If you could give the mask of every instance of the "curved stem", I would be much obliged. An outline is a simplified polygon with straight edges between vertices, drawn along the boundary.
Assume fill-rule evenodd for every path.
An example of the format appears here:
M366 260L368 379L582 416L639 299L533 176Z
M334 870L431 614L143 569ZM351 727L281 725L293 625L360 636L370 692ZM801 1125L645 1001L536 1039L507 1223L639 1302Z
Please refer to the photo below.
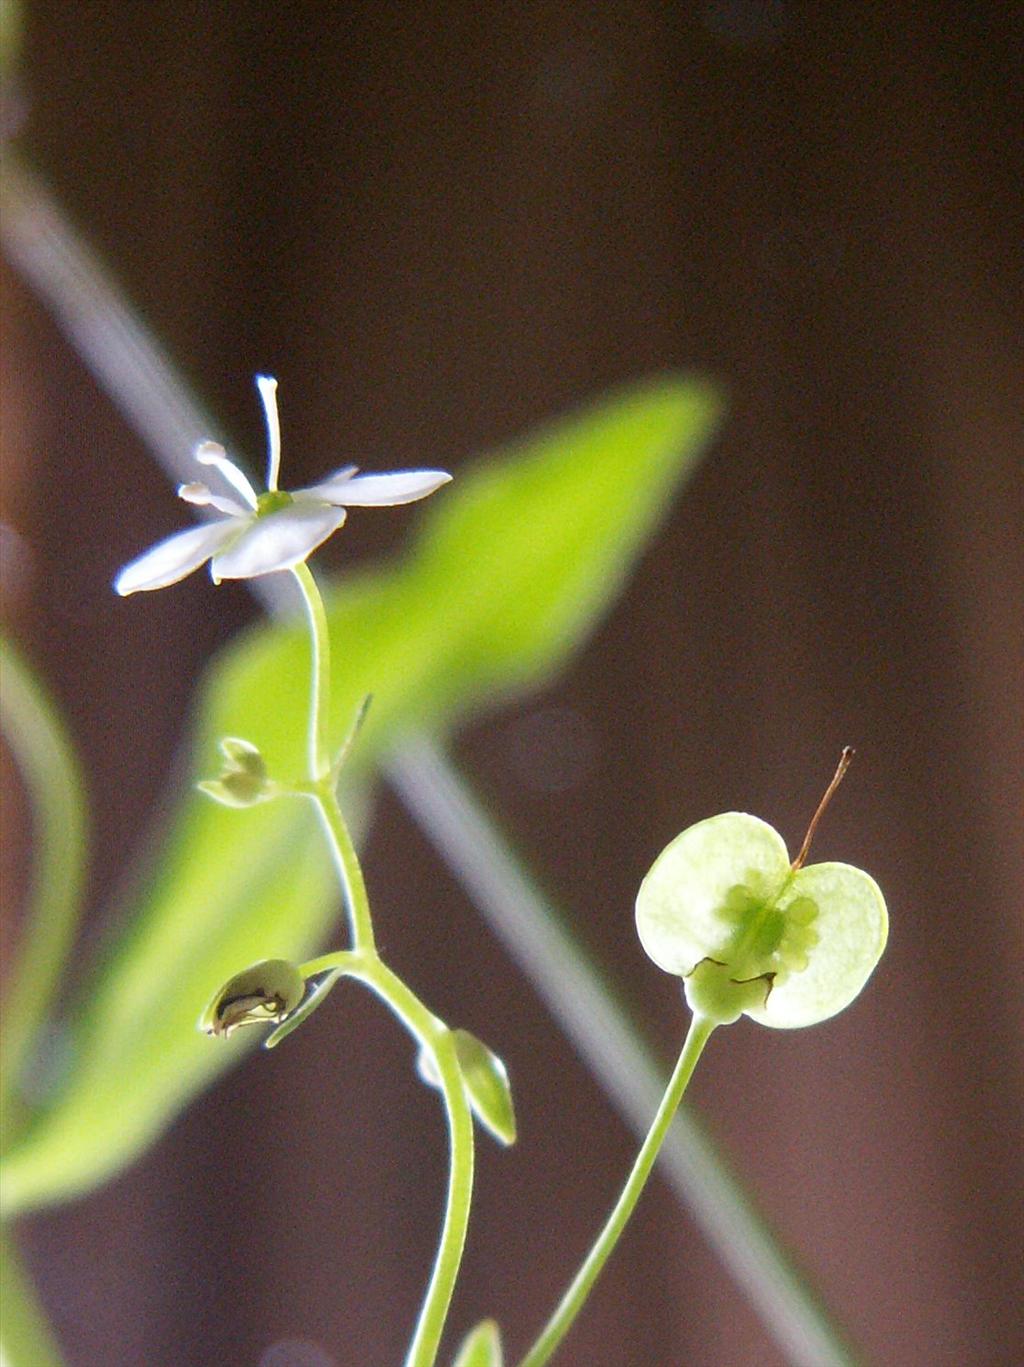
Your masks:
M375 951L375 941L368 896L360 863L335 793L332 779L323 779L309 787L308 793L317 808L339 876L349 922L353 950Z
M540 1367L548 1361L569 1330L621 1234L639 1198L690 1078L716 1024L696 1015L692 1021L680 1055L654 1119L620 1196L585 1260L540 1335L520 1363L520 1367Z
M347 977L361 980L384 1001L413 1037L433 1057L446 1110L450 1147L450 1162L445 1215L432 1273L405 1361L405 1367L434 1367L464 1249L470 1210L474 1173L474 1141L472 1117L450 1030L423 1003L409 987L381 961L372 946L364 952L327 954L303 965L303 972L321 972L339 967Z
M428 1011L407 985L376 958L363 979L381 996L424 1048L433 1055L444 1101L449 1132L450 1158L446 1205L441 1234L432 1273L405 1362L407 1367L431 1367L435 1362L464 1249L472 1195L474 1164L473 1124L452 1035L445 1025Z
M329 766L326 743L327 718L326 713L330 695L330 646L328 625L322 598L311 571L304 562L292 567L292 573L300 588L309 620L312 650L311 673L311 693L308 740L308 764L310 781L317 784L327 774Z
M327 744L327 713L330 695L330 653L329 630L322 598L312 572L304 562L293 567L292 572L299 586L307 612L311 641L311 683L308 740L309 784L302 791L314 801L322 822L342 886L354 949L373 949L374 938L368 898L361 867L335 793L335 776L331 770Z
M292 568L307 610L312 646L310 711L308 741L309 783L301 790L315 802L336 865L349 918L352 950L315 961L319 969L337 967L368 984L389 1007L434 1060L445 1106L449 1133L450 1159L446 1206L437 1255L406 1360L406 1367L434 1367L464 1248L472 1193L474 1158L472 1118L452 1035L445 1025L430 1012L408 986L383 963L377 954L368 897L360 864L336 796L337 774L327 752L327 711L330 695L329 629L322 599L313 574L304 562Z
M3 1049L0 1058L0 1114L4 1139L16 1127L18 1106L8 1092L15 1087L35 1030L50 1006L73 939L81 898L87 845L84 785L72 744L59 713L33 673L8 640L0 639L3 686L0 690L0 725L27 789L32 804L34 859L30 897L4 1013Z

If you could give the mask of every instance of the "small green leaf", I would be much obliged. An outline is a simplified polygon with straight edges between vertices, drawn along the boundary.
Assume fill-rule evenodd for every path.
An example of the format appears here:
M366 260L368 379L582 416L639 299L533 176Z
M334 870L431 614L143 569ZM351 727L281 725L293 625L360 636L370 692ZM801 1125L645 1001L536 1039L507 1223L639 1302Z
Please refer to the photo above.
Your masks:
M618 592L631 564L668 508L673 489L694 465L718 418L720 398L704 381L668 377L628 389L492 459L460 471L451 487L421 510L421 537L400 565L354 575L327 596L334 668L328 732L331 752L338 750L367 694L375 698L342 771L350 793L364 791L379 757L411 730L448 728L496 695L538 686L564 664ZM5 1160L4 1205L11 1212L65 1198L92 1186L133 1158L238 1052L238 1040L215 1046L195 1032L195 1020L218 987L245 964L267 956L300 962L321 944L340 904L333 871L308 804L284 799L233 812L189 791L121 939L98 960L70 1027L76 1056L67 1083ZM310 647L303 624L261 624L220 656L203 684L192 781L217 773L219 738L242 735L259 751L272 781L287 784L304 776Z
M456 1029L451 1032L470 1105L474 1113L487 1130L504 1146L514 1144L516 1137L516 1122L507 1071L501 1059L470 1032L463 1029ZM421 1049L417 1063L419 1074L428 1085L439 1087L439 1078L432 1055Z
M478 1324L464 1339L453 1363L453 1367L503 1367L504 1360L499 1327L494 1319L487 1319Z
M684 831L661 853L641 885L636 904L637 929L645 951L662 969L684 977L688 1001L694 1012L724 1024L744 1014L769 1026L796 1027L817 1023L845 1008L863 988L884 948L887 935L887 909L877 884L864 872L845 864L827 863L792 869L784 842L774 829L754 816L732 812L704 820Z
M313 974L306 978L306 993L298 1007L291 1011L264 1040L264 1048L269 1049L274 1048L307 1019L310 1014L322 1005L329 992L339 977L344 976L341 968Z

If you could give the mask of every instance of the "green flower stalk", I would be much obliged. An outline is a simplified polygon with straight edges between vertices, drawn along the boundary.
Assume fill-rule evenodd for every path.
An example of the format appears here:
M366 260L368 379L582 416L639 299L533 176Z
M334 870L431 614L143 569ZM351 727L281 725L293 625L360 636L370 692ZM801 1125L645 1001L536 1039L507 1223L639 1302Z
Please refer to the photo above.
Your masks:
M765 1025L796 1027L823 1021L850 1003L865 985L885 946L888 920L884 899L874 879L857 868L835 862L804 867L815 831L854 754L847 748L810 824L797 857L790 863L783 839L764 820L742 813L728 813L701 821L676 837L655 861L639 889L635 920L643 948L658 966L681 977L693 1016L682 1050L654 1120L618 1200L581 1267L520 1367L544 1367L569 1331L635 1207L693 1071L714 1029L745 1014Z
M888 923L885 903L879 887L866 872L844 863L805 864L814 832L853 755L847 748L810 825L798 855L790 862L782 837L764 821L744 813L728 813L702 821L682 832L660 855L643 881L636 903L636 926L645 951L660 968L683 977L687 999L694 1013L722 1025L744 1014L766 1025L788 1028L815 1024L843 1010L861 991L886 946Z
M267 490L258 495L243 472L216 443L204 442L196 449L197 460L218 470L234 494L216 494L199 482L181 486L178 493L186 501L222 514L206 525L171 536L126 566L114 582L120 595L169 586L209 561L214 583L290 570L302 594L311 633L311 687L308 733L308 776L297 784L270 776L260 751L247 740L227 737L219 743L225 763L220 775L198 785L208 796L229 807L245 807L280 797L298 797L314 802L336 867L350 926L351 947L301 966L279 959L266 959L235 974L216 994L199 1021L199 1028L220 1038L252 1024L276 1026L265 1044L275 1045L319 1006L338 977L356 977L380 997L413 1036L431 1081L441 1092L448 1123L451 1156L446 1206L437 1256L406 1359L407 1367L433 1367L465 1244L474 1168L472 1110L506 1143L514 1137L514 1124L503 1064L470 1035L449 1030L381 960L376 947L369 902L360 864L336 796L339 772L362 714L336 756L330 757L325 714L330 691L330 641L322 598L306 559L345 521L347 507L395 505L424 498L450 480L448 472L427 469L358 477L355 466L346 466L318 485L288 493L278 489L281 448L275 379L260 375L257 382L267 424L269 448Z

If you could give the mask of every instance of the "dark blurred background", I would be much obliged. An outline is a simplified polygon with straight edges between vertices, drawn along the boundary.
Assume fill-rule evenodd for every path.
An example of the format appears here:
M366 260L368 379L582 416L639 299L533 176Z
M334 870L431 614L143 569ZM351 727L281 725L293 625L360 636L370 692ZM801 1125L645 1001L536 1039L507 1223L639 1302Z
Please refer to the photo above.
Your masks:
M288 483L299 484L349 459L376 469L460 462L623 381L679 366L718 376L732 397L727 424L616 608L556 687L463 733L457 755L669 1057L686 1025L674 985L639 952L630 917L637 882L666 841L689 822L732 806L760 813L796 843L844 742L860 751L815 850L869 868L888 895L891 947L863 997L838 1019L807 1032L772 1033L746 1021L715 1038L694 1087L698 1105L784 1238L874 1364L1010 1366L1024 1360L1021 1314L1021 354L1019 7L625 2L615 5L34 3L26 7L20 142L242 450L263 451L253 372L280 377ZM250 1059L193 1107L137 1166L85 1200L26 1221L23 1240L74 1367L382 1364L400 1361L435 1244L446 1153L435 1099L416 1083L405 1036L355 990L342 992L284 1050ZM118 566L181 521L171 488L20 282L6 269L4 514L30 551L8 589L8 620L64 704L89 768L97 845L83 962L110 921L106 903L161 792L196 680L212 650L258 610L244 590L194 577L129 615L108 588ZM636 1146L394 796L382 791L365 860L386 955L441 1012L486 1036L510 1064L521 1142L507 1154L481 1138L478 1197L454 1324L496 1314L514 1356L528 1345L616 1192ZM667 1189L654 1184L560 1360L587 1367L778 1364L780 1354ZM399 546L411 518L355 518L323 558L331 567ZM286 1124L258 1124L268 1095Z

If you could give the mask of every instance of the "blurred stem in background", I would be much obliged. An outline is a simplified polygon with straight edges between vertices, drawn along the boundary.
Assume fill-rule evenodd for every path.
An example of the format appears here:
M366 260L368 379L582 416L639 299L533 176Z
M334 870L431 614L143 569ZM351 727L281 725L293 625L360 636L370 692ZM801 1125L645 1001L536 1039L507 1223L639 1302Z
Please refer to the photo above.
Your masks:
M28 794L31 806L33 863L26 914L20 930L17 956L5 994L3 1035L0 1041L0 1148L6 1147L22 1117L17 1084L23 1073L36 1029L50 1012L74 937L81 903L87 846L84 784L75 751L57 709L10 641L0 635L0 726Z
M404 745L387 768L392 783L597 1076L614 1105L639 1136L645 1132L663 1091L667 1072L632 1025L630 1015L617 1000L444 753L424 740ZM193 399L170 362L35 177L7 149L2 170L2 239L8 258L54 316L85 364L172 479L190 480L192 448L217 430ZM688 1209L760 1315L782 1352L798 1367L839 1367L855 1360L839 1331L778 1244L700 1126L686 1110L680 1110L661 1152L662 1169L681 1203ZM286 575L250 581L270 611L283 611L277 590L286 584Z
M49 1014L71 946L80 909L86 858L85 789L76 755L59 713L33 673L9 641L0 636L0 721L5 741L16 763L31 804L33 864L26 908L5 993L3 1032L0 1041L0 1149L16 1134L24 1114L18 1084L26 1069L37 1029ZM61 1355L8 1230L0 1231L0 1367L60 1367Z

